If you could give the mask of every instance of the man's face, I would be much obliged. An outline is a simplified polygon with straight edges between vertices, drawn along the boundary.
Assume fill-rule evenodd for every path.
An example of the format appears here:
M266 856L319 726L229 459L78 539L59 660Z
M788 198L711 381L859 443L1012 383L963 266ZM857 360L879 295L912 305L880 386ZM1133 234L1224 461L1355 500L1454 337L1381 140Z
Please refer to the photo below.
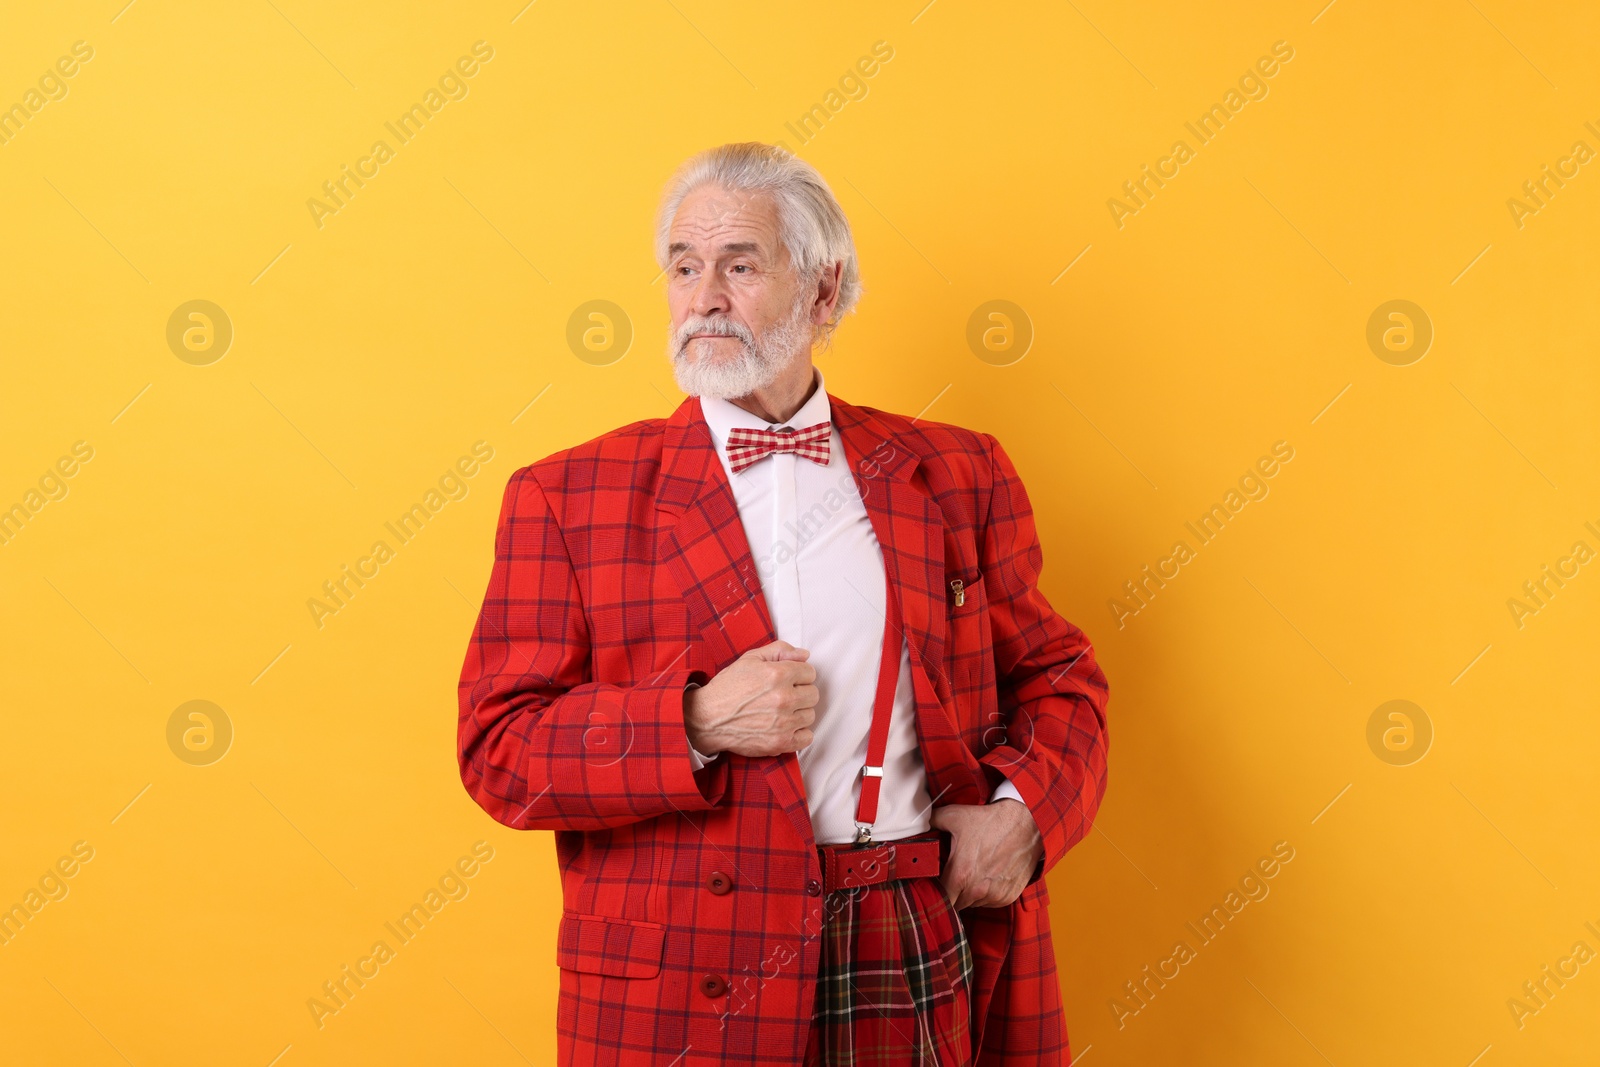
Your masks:
M671 320L668 349L679 387L686 393L732 399L770 385L793 360L810 357L814 294L801 285L781 240L778 212L771 195L731 191L707 184L687 194L676 212L669 233L668 297Z

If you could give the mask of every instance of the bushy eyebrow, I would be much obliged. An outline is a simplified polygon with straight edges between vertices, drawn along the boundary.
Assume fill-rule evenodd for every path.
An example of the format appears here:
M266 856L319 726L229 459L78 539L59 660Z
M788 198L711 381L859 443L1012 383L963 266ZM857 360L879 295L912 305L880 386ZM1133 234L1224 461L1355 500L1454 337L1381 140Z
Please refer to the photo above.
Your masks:
M760 246L756 242L746 241L724 243L719 251L737 253L752 253L760 251ZM669 245L669 257L674 257L689 250L691 246L688 242L679 241Z

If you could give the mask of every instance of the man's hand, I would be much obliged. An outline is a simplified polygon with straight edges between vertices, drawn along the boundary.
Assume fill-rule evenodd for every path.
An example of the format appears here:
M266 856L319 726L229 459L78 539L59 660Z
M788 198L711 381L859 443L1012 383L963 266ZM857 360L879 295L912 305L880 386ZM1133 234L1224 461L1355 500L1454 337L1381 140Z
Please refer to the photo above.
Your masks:
M686 733L694 750L712 756L725 751L748 757L772 756L802 749L811 743L819 692L815 683L816 669L806 661L810 653L780 640L745 653L704 685L686 692L684 717Z
M945 890L957 911L970 907L1003 907L1015 901L1027 884L1043 852L1043 842L1033 818L1026 805L1014 799L1004 799L985 805L948 805L934 808L931 817L932 827L952 833L948 860L940 876Z

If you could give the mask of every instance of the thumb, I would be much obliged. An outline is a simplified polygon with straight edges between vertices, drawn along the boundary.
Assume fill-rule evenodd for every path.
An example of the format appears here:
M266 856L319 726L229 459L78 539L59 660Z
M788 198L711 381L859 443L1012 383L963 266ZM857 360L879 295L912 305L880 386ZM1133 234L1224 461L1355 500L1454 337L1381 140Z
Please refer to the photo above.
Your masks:
M935 829L954 831L953 818L948 805L933 808L930 817L930 823Z

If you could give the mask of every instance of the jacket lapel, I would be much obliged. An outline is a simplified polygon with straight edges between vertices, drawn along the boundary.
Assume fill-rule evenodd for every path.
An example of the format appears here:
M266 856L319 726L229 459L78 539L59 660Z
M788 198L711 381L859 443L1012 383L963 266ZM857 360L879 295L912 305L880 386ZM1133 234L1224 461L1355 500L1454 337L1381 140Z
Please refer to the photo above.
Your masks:
M944 693L950 694L949 681L941 676L947 627L943 514L914 476L921 457L870 412L829 395L832 417L842 436L845 452L886 562L889 577L899 594L910 657L918 731L930 798L936 803L978 804L987 799L983 770L961 739L928 673L940 676Z
M777 639L733 493L701 411L698 398L690 396L667 421L663 443L662 472L656 502L659 517L658 554L678 584L695 629L702 640L710 671L719 671L747 651ZM752 761L765 773L771 791L809 850L815 846L804 783L795 753L780 756Z

